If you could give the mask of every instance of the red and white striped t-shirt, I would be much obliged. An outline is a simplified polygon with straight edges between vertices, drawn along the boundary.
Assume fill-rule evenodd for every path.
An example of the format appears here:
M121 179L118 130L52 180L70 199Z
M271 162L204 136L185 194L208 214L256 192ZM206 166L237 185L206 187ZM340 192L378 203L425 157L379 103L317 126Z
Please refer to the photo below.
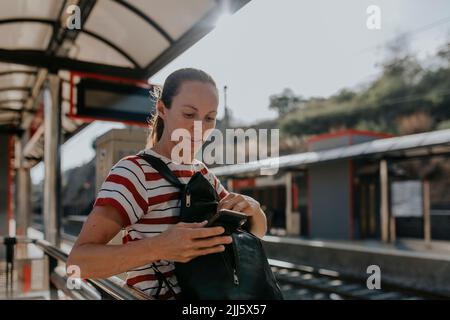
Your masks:
M123 243L134 241L157 235L179 221L181 198L180 190L169 183L152 167L144 160L136 155L132 155L123 158L112 167L97 196L94 206L110 205L116 208L122 217L124 229ZM138 154L146 153L158 157L163 160L182 183L188 183L195 172L200 171L212 184L221 198L225 197L228 193L214 174L208 170L205 164L197 160L190 164L181 164L172 162L169 158L163 156L150 149L143 149ZM150 264L127 271L127 284L134 286L152 296L156 294L159 284L154 272ZM160 260L155 263L159 270L174 287L174 291L178 294L180 290L174 272L174 265L173 261ZM174 298L164 283L160 296L161 300Z

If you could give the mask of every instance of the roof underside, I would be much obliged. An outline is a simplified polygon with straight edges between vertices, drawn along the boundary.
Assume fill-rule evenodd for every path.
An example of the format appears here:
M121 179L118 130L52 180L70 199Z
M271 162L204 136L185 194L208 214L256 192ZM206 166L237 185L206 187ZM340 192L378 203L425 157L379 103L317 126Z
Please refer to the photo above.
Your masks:
M146 80L195 43L215 27L218 17L224 12L233 13L246 4L249 0L119 0L1 0L0 8L0 132L20 133L28 129L38 108L39 93L48 73L57 74L64 79L64 72L71 71L98 73L103 75ZM68 17L74 13L66 8L74 4L80 8L81 30L71 30L67 28ZM77 120L63 119L63 132L66 138L81 128L85 124Z

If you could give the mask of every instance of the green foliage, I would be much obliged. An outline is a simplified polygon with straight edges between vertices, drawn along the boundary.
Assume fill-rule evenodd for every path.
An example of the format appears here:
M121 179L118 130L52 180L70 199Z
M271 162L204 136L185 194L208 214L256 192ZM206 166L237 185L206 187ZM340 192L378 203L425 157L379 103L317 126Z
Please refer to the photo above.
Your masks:
M269 109L273 109L277 111L280 117L296 108L303 100L301 96L296 96L291 89L284 89L282 93L280 94L271 95L269 99L270 99Z
M296 107L278 121L283 134L297 136L323 133L335 128L354 128L366 130L381 131L397 134L402 134L401 130L409 130L402 127L399 130L399 121L417 113L430 115L433 125L432 129L440 128L447 125L450 117L450 44L446 44L434 58L438 63L438 67L425 69L420 64L415 57L408 55L393 58L382 64L382 74L366 88L356 92L345 89L326 99L320 98L312 98L304 101L301 107ZM276 101L285 101L279 94ZM406 120L401 123L408 123Z

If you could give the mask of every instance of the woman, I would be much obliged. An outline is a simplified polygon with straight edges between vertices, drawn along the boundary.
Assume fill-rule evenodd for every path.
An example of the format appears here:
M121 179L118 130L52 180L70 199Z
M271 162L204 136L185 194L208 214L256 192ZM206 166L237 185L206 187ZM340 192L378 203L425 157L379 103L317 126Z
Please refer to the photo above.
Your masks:
M74 265L79 266L81 278L105 278L127 271L127 283L140 289L153 296L159 286L152 265L153 261L169 281L178 295L180 291L174 273L174 262L186 262L198 256L224 251L224 245L232 242L231 237L223 235L224 229L220 227L204 227L205 223L177 223L180 207L180 191L164 180L158 172L137 155L124 158L114 165L99 192L90 215L85 223L68 259L67 266ZM151 125L150 144L139 153L147 153L162 159L183 183L187 183L196 170L207 176L220 196L219 209L229 209L242 212L249 216L250 231L261 239L266 232L267 227L265 214L261 209L259 203L250 197L226 191L219 181L202 162L194 159L195 148L202 145L191 138L190 161L182 162L171 158L172 149L179 142L170 140L173 131L180 128L185 129L194 137L194 121L201 121L203 132L215 127L218 104L218 92L214 80L207 74L200 70L188 68L173 72L165 81L161 96L156 103L156 112ZM123 245L106 245L121 229L124 229ZM165 288L160 293L159 297L168 299L173 298L171 291Z

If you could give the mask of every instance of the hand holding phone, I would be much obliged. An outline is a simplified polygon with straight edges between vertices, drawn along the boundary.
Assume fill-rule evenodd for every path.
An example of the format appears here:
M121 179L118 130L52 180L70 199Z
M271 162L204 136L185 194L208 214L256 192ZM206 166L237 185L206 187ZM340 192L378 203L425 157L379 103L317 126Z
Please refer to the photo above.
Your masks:
M226 209L222 209L207 221L208 222L205 227L222 226L225 230L224 234L230 234L236 231L240 227L247 221L247 215L236 211Z

